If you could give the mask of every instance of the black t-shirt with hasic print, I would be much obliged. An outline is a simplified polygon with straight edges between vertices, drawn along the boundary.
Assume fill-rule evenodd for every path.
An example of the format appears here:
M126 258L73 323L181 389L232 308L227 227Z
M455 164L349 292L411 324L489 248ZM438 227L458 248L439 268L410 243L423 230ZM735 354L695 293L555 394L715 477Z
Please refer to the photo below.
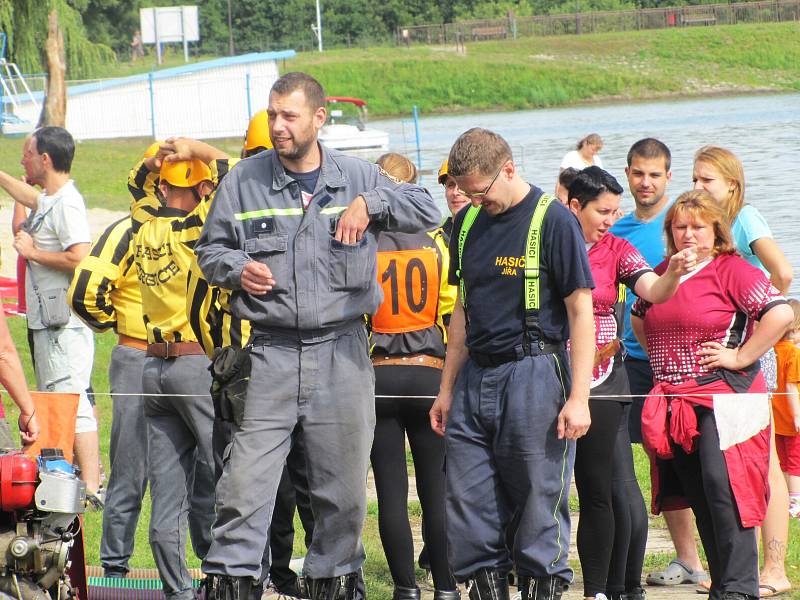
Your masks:
M304 209L307 209L311 201L318 179L321 170L320 166L316 169L305 173L297 173L292 171L286 170L286 174L298 183L300 188L302 201Z
M466 286L468 326L466 344L472 350L484 353L506 353L523 342L524 326L524 268L527 238L532 216L543 190L533 187L521 202L493 218L481 210L465 239L462 273ZM563 300L577 289L594 287L583 235L577 220L569 210L556 200L548 207L542 226L540 261L540 324L545 340L551 343L565 341L569 336L567 313ZM449 282L458 286L459 279L456 273L459 267L458 238L467 210L461 210L456 217L450 242L450 259Z

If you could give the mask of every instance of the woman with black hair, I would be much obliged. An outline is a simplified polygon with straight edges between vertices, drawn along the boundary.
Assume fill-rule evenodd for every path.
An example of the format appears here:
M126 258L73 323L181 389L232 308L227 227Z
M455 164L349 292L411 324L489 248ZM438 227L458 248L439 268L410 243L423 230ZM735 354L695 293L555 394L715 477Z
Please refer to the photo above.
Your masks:
M612 599L637 600L644 597L640 582L646 536L647 518L642 499L635 515L625 515L615 519L612 485L618 474L633 470L629 439L618 440L619 436L627 437L627 416L629 388L618 337L621 325L620 300L624 308L624 285L651 303L660 303L669 299L677 290L681 276L694 267L694 253L689 250L675 254L661 278L656 275L635 247L610 233L623 190L615 178L601 168L594 166L581 170L569 187L569 208L576 215L583 231L595 286L592 292L595 324L596 352L589 405L592 423L587 435L578 440L574 472L580 503L580 516L577 535L577 544L584 577L584 594L586 598L605 599L610 591ZM633 549L629 547L624 589L608 590L607 581L616 536L623 535L622 524L627 523L627 535L638 540ZM642 494L636 485L639 499Z

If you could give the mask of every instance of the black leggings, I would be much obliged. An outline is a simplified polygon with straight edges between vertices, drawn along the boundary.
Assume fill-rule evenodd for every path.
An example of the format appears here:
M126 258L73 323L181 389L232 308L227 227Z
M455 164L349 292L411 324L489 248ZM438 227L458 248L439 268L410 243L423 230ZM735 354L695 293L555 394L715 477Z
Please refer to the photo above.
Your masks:
M396 396L436 396L440 380L440 370L419 366L386 365L375 368L376 380L376 395L394 397L385 399L376 399L376 426L371 458L379 506L379 531L394 585L411 588L416 587L412 534L408 517L408 478L405 449L405 436L408 436L415 468L417 492L423 511L424 534L434 585L437 590L456 590L456 585L448 564L445 523L444 440L431 430L428 412L432 403L431 399L403 399Z
M641 587L641 578L646 547L648 528L647 511L634 469L633 456L629 433L629 415L631 404L625 403L614 450L612 485L612 502L615 529L614 543L609 567L606 592L631 592Z
M611 400L590 400L591 425L587 434L577 440L574 474L580 503L580 512L577 536L577 546L584 579L584 597L594 597L597 593L606 593L606 584L615 536L615 520L612 505L612 486L614 449L623 413L623 403Z

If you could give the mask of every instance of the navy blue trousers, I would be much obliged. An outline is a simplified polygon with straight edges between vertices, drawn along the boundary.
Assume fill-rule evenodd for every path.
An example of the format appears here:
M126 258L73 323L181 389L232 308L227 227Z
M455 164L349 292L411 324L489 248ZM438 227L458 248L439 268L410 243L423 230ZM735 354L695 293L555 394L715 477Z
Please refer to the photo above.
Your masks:
M447 528L450 562L457 581L464 581L481 568L491 568L506 572L515 564L518 574L537 577L555 575L571 581L573 573L567 562L570 526L568 498L575 453L575 443L557 438L557 417L569 393L570 383L569 364L565 353L532 357L490 368L482 368L469 359L458 375L446 429ZM519 524L511 549L506 540L506 530L516 515Z

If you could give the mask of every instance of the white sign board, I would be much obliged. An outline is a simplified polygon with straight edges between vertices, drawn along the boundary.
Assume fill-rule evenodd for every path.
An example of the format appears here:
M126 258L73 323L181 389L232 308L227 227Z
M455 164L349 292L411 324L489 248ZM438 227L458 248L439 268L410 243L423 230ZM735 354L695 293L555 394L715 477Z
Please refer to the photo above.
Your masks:
M200 41L199 33L198 10L197 6L177 6L171 7L140 8L140 28L143 44L155 44L157 40L162 43Z

